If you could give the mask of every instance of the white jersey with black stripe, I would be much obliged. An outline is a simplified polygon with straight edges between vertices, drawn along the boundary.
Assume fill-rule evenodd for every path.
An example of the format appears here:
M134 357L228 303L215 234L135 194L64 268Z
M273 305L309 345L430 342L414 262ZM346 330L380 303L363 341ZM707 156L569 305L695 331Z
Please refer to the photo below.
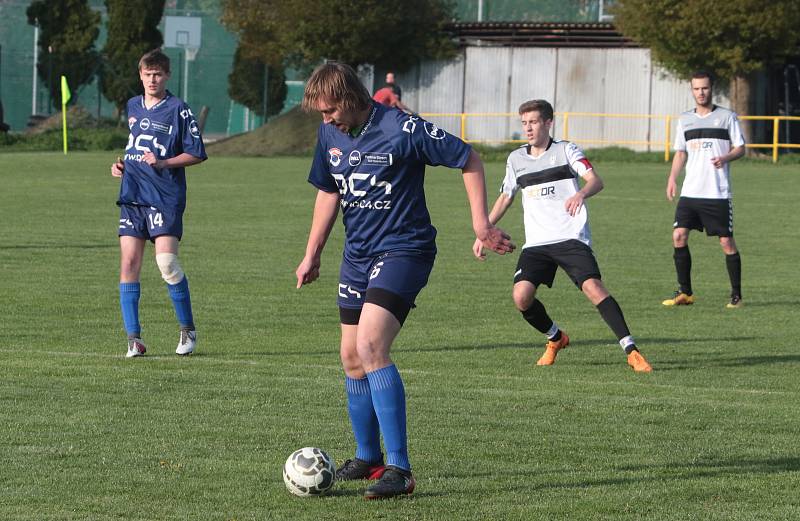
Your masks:
M681 197L720 199L729 199L732 195L729 174L729 166L726 162L722 168L716 169L710 160L728 153L731 149L745 144L744 138L736 113L728 109L714 106L712 112L701 116L694 110L687 111L680 116L675 137L674 150L687 152L686 172L681 191Z
M584 203L575 216L570 216L565 207L565 201L577 193L579 189L578 177L586 174L592 167L579 147L572 142L551 140L545 152L537 157L530 155L531 145L525 145L512 152L508 157L505 177L501 186L501 193L513 199L518 192L522 192L522 199L526 240L524 248L556 243L576 239L591 247L591 234L588 222L588 212Z

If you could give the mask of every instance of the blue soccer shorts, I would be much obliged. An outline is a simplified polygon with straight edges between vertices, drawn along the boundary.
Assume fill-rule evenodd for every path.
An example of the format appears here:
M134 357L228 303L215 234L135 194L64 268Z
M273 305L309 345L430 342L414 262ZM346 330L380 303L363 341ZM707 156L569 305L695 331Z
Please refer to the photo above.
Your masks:
M166 212L154 207L135 205L120 205L119 229L118 236L131 236L154 241L157 236L174 236L181 240L183 228L182 221L182 213Z
M353 257L345 253L342 261L338 286L338 304L341 310L359 311L366 301L385 308L394 314L402 324L409 310L414 307L415 299L427 283L434 263L434 254L416 250L390 251L375 257ZM366 298L369 291L370 298Z

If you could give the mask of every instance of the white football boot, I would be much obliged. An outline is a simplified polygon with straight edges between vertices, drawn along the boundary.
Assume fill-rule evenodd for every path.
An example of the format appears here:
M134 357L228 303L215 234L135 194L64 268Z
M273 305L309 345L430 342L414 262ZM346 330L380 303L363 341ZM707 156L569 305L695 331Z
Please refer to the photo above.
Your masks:
M127 351L126 358L130 358L142 356L146 353L146 347L141 338L132 338L128 340L128 347Z
M197 340L197 334L195 330L181 330L179 342L176 350L176 354L181 355L188 355L192 354L196 346Z

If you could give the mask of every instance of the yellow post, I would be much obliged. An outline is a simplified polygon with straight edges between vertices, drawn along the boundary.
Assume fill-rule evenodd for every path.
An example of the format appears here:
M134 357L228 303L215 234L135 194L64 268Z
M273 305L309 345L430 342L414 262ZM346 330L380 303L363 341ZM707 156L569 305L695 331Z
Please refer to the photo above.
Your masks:
M670 158L670 153L671 131L671 115L667 115L665 119L665 144L664 142L665 147L664 156L665 162L669 162Z
M61 82L61 95L62 107L63 151L65 155L68 153L67 128L66 113L67 109L66 106L71 97L71 96L66 77L62 75L60 78Z
M569 114L570 113L566 112L563 115L563 128L564 126L563 135L563 140L567 141L568 139L568 128Z
M460 136L462 140L462 141L466 141L466 122L467 114L465 113L461 113L461 132Z
M774 117L773 120L773 163L777 163L778 159L779 130L780 126L778 117Z

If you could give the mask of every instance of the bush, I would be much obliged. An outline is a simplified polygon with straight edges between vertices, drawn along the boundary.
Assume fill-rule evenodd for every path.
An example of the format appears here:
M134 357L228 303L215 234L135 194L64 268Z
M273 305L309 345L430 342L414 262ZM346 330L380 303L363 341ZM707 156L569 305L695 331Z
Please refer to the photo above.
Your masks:
M68 149L74 151L94 151L123 150L127 142L129 131L125 128L84 128L70 129L68 133ZM0 134L0 152L29 151L59 151L63 149L62 130L58 128L35 134Z

